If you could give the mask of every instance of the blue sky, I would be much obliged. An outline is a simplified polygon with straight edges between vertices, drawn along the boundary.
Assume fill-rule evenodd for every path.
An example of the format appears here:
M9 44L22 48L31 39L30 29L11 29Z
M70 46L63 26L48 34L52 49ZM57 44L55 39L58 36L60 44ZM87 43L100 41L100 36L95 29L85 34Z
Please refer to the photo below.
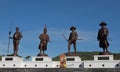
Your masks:
M101 21L105 21L108 25L106 26L108 27L110 32L109 36L112 40L109 47L110 52L120 53L120 44L119 40L120 34L119 32L120 28L120 4L120 0L0 0L0 54L5 55L7 54L8 42L8 33L10 29L10 25L12 24L12 36L15 31L15 26L19 26L22 32L23 36L23 38L20 43L19 51L19 55L25 57L29 55L32 56L36 56L39 52L38 46L40 41L39 40L39 36L42 32L45 25L47 25L48 33L52 42L53 43L48 43L48 50L45 52L51 57L53 57L63 53L67 52L67 43L62 35L65 34L68 39L68 37L70 32L69 28L73 25L77 28L77 31L79 35L79 38L83 38L85 40L77 41L77 51L103 51L101 50L103 49L99 48L97 38L96 40L98 29L100 28L99 24ZM11 39L10 46L10 53L14 52L13 51L12 41ZM73 47L71 45L71 51L73 51Z

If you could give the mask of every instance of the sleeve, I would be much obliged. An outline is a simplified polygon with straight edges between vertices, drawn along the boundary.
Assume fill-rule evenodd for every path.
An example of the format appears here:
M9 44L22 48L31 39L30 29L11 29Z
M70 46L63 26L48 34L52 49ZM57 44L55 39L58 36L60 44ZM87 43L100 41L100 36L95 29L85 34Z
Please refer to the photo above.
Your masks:
M109 31L106 27L106 35L108 36L109 35Z
M76 31L76 41L78 38L78 33Z
M20 38L23 38L23 36L21 32L20 33Z
M49 42L49 35L47 33L47 42Z
M98 31L97 40L100 40L100 30Z
M15 39L15 32L13 35L13 39Z
M40 34L39 37L39 39L42 39L42 34Z
M71 38L71 32L68 39L69 41Z

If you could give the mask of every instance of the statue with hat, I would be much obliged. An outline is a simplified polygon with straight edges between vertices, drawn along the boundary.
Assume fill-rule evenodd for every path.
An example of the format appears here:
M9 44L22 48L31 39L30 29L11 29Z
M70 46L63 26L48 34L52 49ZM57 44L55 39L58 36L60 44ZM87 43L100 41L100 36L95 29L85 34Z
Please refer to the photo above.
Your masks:
M46 25L45 27L42 34L41 33L39 37L40 41L39 47L40 51L40 55L39 53L38 56L46 56L48 55L44 53L45 51L46 49L47 51L47 44L49 41L49 35L47 34L47 30Z
M23 38L22 34L23 33L19 32L19 27L16 27L16 31L13 36L14 37L10 37L8 38L13 39L13 48L14 46L13 50L14 48L14 53L11 55L16 56L18 56L19 43L21 39L22 38Z
M74 51L74 52L76 56L76 42L78 38L78 35L76 31L75 32L76 28L77 27L71 26L70 31L71 29L71 32L68 39L68 54L70 54L70 47L73 43Z
M98 32L97 38L99 42L99 47L103 48L103 52L104 56L105 54L109 54L108 47L109 45L108 38L107 38L109 33L108 28L104 27L108 24L104 23L106 22L102 22L99 24L101 27Z

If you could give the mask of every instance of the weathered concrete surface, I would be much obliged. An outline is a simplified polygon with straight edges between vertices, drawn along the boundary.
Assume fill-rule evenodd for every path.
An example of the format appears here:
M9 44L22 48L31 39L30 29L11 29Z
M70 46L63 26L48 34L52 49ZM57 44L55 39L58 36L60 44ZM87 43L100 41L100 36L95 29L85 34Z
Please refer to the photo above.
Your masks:
M0 68L0 72L120 72L120 68L114 68L110 69L106 68L107 69L103 68L94 68L92 69L88 68L84 69L76 68L69 68L65 69L59 68Z
M84 69L85 72L120 72L120 68L91 68L93 69L89 68L88 69Z

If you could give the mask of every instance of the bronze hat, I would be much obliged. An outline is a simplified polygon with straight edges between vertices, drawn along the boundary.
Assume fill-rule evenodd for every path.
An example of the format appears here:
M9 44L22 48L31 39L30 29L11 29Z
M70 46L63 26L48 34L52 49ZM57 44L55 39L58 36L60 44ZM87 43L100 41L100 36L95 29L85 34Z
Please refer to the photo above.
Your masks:
M70 30L74 29L75 31L76 29L76 27L72 26L71 26Z
M98 25L103 26L105 26L108 25L104 22L102 22Z
M47 28L45 24L44 31L47 32Z

